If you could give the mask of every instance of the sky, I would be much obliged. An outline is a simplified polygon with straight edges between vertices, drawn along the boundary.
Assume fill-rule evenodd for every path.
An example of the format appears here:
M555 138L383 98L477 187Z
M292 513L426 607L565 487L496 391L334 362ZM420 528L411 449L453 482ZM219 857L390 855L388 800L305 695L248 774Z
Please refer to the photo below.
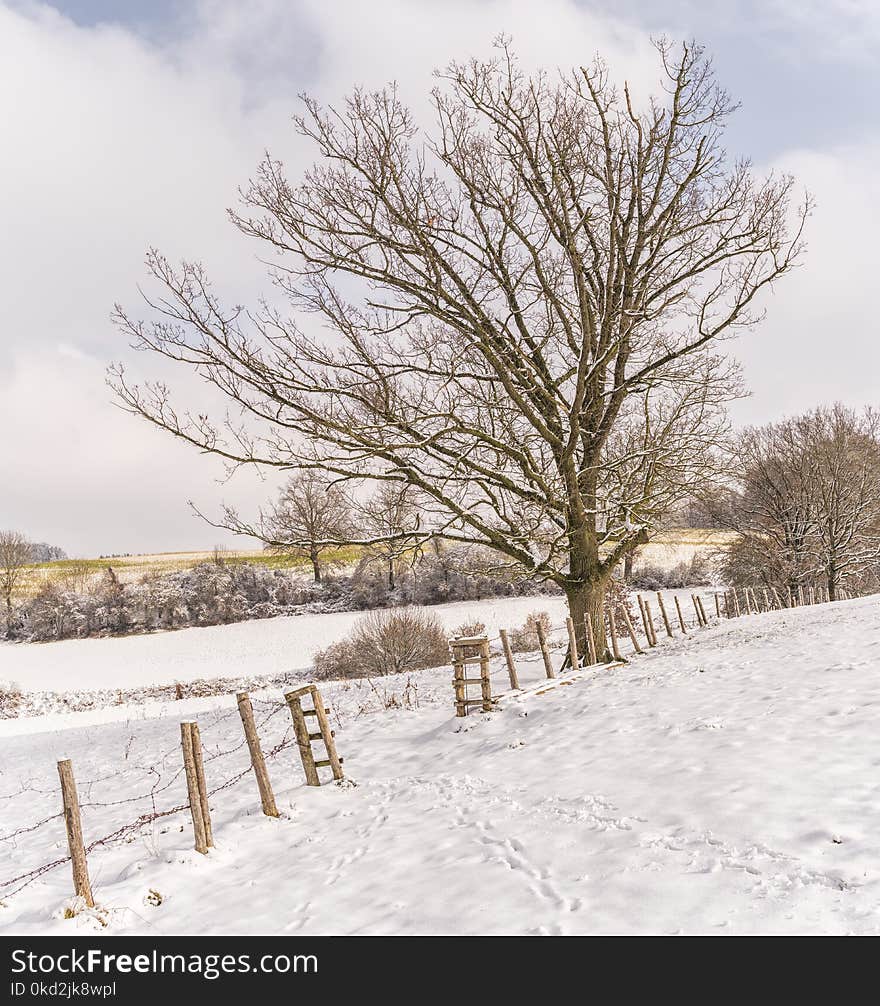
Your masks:
M200 259L227 301L248 303L269 286L255 249L227 222L226 213L268 147L295 178L312 160L289 125L302 91L332 102L357 85L380 87L394 78L418 112L431 85L431 70L453 59L486 54L498 32L508 33L527 67L582 65L598 52L643 95L656 89L658 73L651 35L700 39L714 55L719 80L742 104L727 135L728 150L752 159L759 170L789 170L816 198L804 264L769 298L767 321L730 347L743 366L751 396L733 407L737 423L763 422L828 401L879 405L880 344L870 300L877 285L873 227L879 193L880 119L877 112L880 6L873 0L701 0L374 0L370 3L309 0L58 0L53 4L0 0L0 92L3 96L0 171L0 453L0 528L12 527L78 555L199 549L236 542L195 518L186 501L216 513L222 500L251 513L274 494L277 485L245 472L228 481L215 460L196 453L116 407L104 382L107 365L118 360L139 377L157 375L156 362L132 351L109 321L114 301L136 308L146 248L156 246L172 259ZM169 384L184 387L185 375L168 373Z

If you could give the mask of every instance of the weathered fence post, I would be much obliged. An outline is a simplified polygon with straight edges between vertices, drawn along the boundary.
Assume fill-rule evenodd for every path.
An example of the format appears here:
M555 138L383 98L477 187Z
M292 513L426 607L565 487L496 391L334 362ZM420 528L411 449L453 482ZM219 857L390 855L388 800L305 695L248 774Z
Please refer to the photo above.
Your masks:
M673 634L661 591L657 591L656 593L658 604L668 638L672 638Z
M553 667L543 626L539 622L537 625L537 633L541 652L544 664L546 677L549 679L555 678L555 671Z
M193 721L191 725L193 752L199 789L200 800L205 828L206 840L208 847L214 847L212 824L208 802L208 794L204 768L202 748L198 723Z
M646 597L644 603L648 626L651 634L651 641L653 646L657 646L658 644L656 632L649 601Z
M192 724L188 722L181 722L181 740L189 801L194 833L194 849L201 854L207 854L208 848L207 838L193 744Z
M625 604L622 607L625 624L636 653L641 654L644 652L640 646L632 622Z
M504 653L508 671L511 689L519 689L519 685L517 672L513 655L510 645L506 629L501 629L499 633Z
M614 611L614 607L613 602L609 604L608 616L609 622L609 633L611 638L612 648L612 652L615 660L619 661L623 659L620 653L617 635Z
M584 616L585 634L588 652L589 664L594 665L598 663L596 646L592 623L589 613Z
M68 845L70 855L74 888L76 895L82 897L87 907L94 908L94 903L87 866L87 861L82 832L80 809L71 761L66 759L57 762L62 793L63 809Z
M569 654L571 667L575 671L579 666L579 657L574 623L572 618L568 617L566 621L569 643Z
M246 692L237 693L237 704L250 754L252 766L257 783L263 812L266 816L280 817L276 804L258 734L256 729L251 700Z
M680 627L683 634L687 635L687 630L681 607L678 596L674 594L673 597L679 620Z
M643 627L649 647L652 647L656 645L653 639L649 626L645 603L641 595L642 594L637 594L637 598L643 625Z

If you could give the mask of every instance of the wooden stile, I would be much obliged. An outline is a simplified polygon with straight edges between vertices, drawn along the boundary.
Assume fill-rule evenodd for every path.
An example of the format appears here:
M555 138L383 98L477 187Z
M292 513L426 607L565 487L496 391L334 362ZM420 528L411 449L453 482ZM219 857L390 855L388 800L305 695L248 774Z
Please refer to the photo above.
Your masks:
M290 712L307 785L312 786L320 786L320 780L311 746L308 729L300 696L291 693L285 696Z
M252 766L257 783L263 812L266 816L279 817L279 815L255 723L251 701L246 691L237 694L237 704L250 754Z
M504 653L507 666L511 689L519 689L519 685L517 671L511 647L509 641L507 630L501 629L499 633Z
M89 878L86 853L83 838L79 800L70 759L58 760L57 767L61 786L64 818L71 863L74 890L77 896L82 897L87 907L91 908L95 906Z
M202 809L202 804L193 746L192 722L181 722L181 741L187 786L189 804L193 825L195 851L207 855L208 846L204 819Z
M547 678L551 679L555 678L555 671L553 667L544 629L542 625L538 622L537 627L538 639Z
M310 684L285 694L285 700L290 711L307 785L320 787L321 783L317 770L320 767L331 767L334 780L341 781L344 777L342 766L343 759L338 756L334 739L334 732L331 728L327 714L330 708L325 705L317 686ZM316 761L311 745L313 740L323 740L328 758ZM315 734L310 734L306 721L307 716L315 717L319 731ZM303 709L302 700L307 695L312 697L313 709Z
M673 638L673 634L661 591L656 592L658 603L666 633L669 638Z

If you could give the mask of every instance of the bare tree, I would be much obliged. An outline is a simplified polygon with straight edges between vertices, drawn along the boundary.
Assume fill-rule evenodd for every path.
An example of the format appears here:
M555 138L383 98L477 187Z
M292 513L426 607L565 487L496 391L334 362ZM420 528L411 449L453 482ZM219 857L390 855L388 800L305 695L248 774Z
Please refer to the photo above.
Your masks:
M32 550L29 541L18 531L0 531L0 590L2 590L6 608L6 627L7 635L11 635L12 627L13 609L12 598L28 567L32 562Z
M267 157L231 219L277 256L273 279L297 312L316 312L331 332L320 336L274 308L224 308L199 264L172 265L155 251L147 263L162 292L149 300L153 320L139 322L117 306L114 318L134 344L194 368L236 402L245 418L239 426L179 412L164 384L133 384L115 367L110 381L127 408L199 448L238 464L324 470L343 480L405 482L421 494L421 535L487 545L534 576L563 588L580 634L588 611L599 635L605 584L620 559L647 539L656 519L686 498L711 470L714 442L724 431L724 404L739 391L735 372L710 346L760 319L759 296L796 263L808 204L793 213L791 177L754 178L747 161L728 161L721 140L732 107L700 46L659 44L663 94L638 106L627 87L618 93L601 61L568 74L525 76L502 39L497 60L449 65L433 93L434 133L423 138L395 90L353 94L341 108L325 110L309 97L295 125L315 146L320 159L298 185L287 181L281 164Z
M420 533L420 512L412 487L405 483L382 482L372 495L359 509L360 523L364 533L368 558L381 563L387 574L387 585L390 592L396 587L396 566L402 555L415 544L424 540Z
M827 585L830 599L835 599L842 581L852 581L880 567L880 418L871 408L859 413L837 404L759 428L746 429L736 440L730 461L737 485L707 502L710 513L723 525L739 533L726 561L727 571L734 579L775 583L795 589L801 584L822 579Z
M837 403L830 408L817 409L803 417L800 423L804 442L809 484L813 489L815 508L815 552L818 566L826 581L830 599L835 599L841 582L847 582L880 565L880 416L869 408L860 414Z
M332 483L318 471L311 470L297 473L287 481L268 519L257 532L271 550L305 555L311 561L315 583L322 580L321 556L333 543L351 539L354 533L354 520L350 501L342 489ZM245 533L252 533L253 529L245 529Z

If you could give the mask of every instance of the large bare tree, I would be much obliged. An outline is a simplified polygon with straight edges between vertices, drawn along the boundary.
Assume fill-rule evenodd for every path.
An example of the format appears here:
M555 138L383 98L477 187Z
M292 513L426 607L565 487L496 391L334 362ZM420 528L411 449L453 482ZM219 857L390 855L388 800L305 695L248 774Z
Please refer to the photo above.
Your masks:
M6 626L7 636L12 632L13 606L12 599L17 588L27 571L27 567L33 562L33 553L31 543L19 531L0 531L0 586L6 609Z
M118 367L110 379L125 407L194 445L236 463L323 470L342 480L388 481L414 488L423 502L420 533L489 546L535 576L562 587L580 633L586 612L600 626L605 583L615 565L711 472L713 444L724 428L724 403L737 392L736 374L711 347L761 317L760 294L794 266L808 206L792 206L793 180L782 176L755 178L747 162L728 159L721 142L732 104L699 46L659 44L662 93L639 103L626 87L618 91L601 61L567 74L526 76L503 40L495 61L454 63L437 76L433 129L424 135L394 90L355 93L339 108L323 109L309 97L295 126L314 144L319 159L297 184L288 180L280 163L267 156L231 219L274 255L273 278L294 309L291 318L276 308L224 307L199 264L172 265L156 252L147 261L161 291L147 301L155 314L144 322L116 307L116 321L135 344L193 368L242 407L244 419L236 426L181 412L163 384L137 385Z

